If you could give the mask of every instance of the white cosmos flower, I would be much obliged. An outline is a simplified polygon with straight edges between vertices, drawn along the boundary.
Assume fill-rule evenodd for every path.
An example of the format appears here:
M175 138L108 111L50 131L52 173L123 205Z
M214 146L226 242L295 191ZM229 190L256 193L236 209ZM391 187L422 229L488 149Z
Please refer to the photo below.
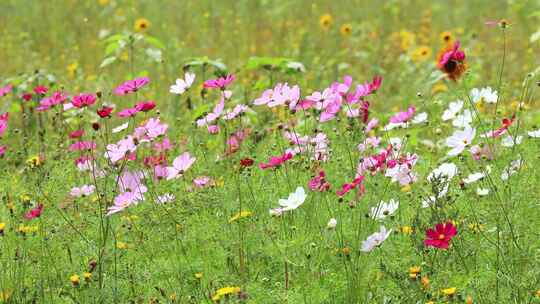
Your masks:
M362 246L361 251L364 252L370 252L375 248L381 245L389 236L392 231L392 229L388 230L383 226L381 226L379 232L376 232L369 236L366 240L362 242Z
M427 178L428 181L431 182L438 179L443 179L444 181L448 181L452 179L458 172L458 170L457 166L453 163L443 163L429 174Z
M373 219L381 220L387 217L387 216L391 216L395 213L399 206L399 201L394 201L396 200L392 199L387 203L383 201L382 201L376 206L371 208L370 217Z
M467 184L473 183L485 177L485 174L480 172L476 172L476 173L469 174L467 178L463 179L463 181L466 185Z
M503 171L501 175L501 179L504 181L507 181L511 175L515 174L516 172L520 170L523 164L523 160L519 159L518 159L511 162L510 165L503 169Z
M471 111L467 109L468 110L464 110L463 113L455 117L455 118L452 122L452 124L454 127L463 128L469 127L472 121L472 115Z
M463 130L459 130L455 131L452 135L446 139L446 145L452 149L446 154L449 156L456 156L462 153L465 148L466 147L471 144L474 138L476 133L475 129L468 126Z
M334 229L337 225L337 220L335 218L331 218L328 223L327 226L328 229Z
M529 137L538 138L540 137L540 129L536 130L535 130L527 132L527 133Z
M515 138L510 135L504 137L501 142L501 145L505 147L514 147L512 146L517 145L521 144L522 140L523 140L523 136L519 135L516 137Z
M297 187L296 192L290 193L288 199L280 199L278 202L280 206L279 208L269 210L271 215L281 215L283 212L297 209L301 205L303 204L307 196L303 187Z
M476 192L478 196L487 196L489 194L490 190L487 188L482 188L478 187Z
M187 72L186 71L184 78L185 79L177 79L175 83L176 84L171 85L170 88L170 93L181 95L182 94L191 87L193 83L195 78L195 74Z
M419 113L410 121L414 124L419 124L427 121L428 117L428 114L426 112L422 112L420 113Z
M475 103L483 102L490 103L492 104L497 103L498 98L497 91L493 90L492 89L492 88L488 86L488 87L480 89L477 88L473 88L470 93L472 101Z
M129 123L127 122L123 124L118 126L118 127L112 129L112 133L117 133L122 131L126 129L127 127L128 129Z
M156 202L156 203L161 204L163 204L174 201L175 200L175 196L173 194L167 193L163 195L157 197Z
M442 117L443 121L447 121L455 118L458 113L460 112L463 107L464 102L461 100L457 100L457 101L449 103L449 107L443 113Z

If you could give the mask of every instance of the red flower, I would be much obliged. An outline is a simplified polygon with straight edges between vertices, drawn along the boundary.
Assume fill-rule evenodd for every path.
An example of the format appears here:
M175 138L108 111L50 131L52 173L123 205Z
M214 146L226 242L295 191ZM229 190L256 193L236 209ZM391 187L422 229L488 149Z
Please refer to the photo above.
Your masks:
M82 129L74 131L69 134L69 137L73 139L82 137L84 133L84 131L85 130Z
M455 226L450 222L445 223L440 223L435 226L435 231L431 228L426 231L426 235L427 239L424 241L424 245L428 247L434 247L442 249L447 249L449 245L450 240L457 234L457 230Z
M135 105L135 109L138 111L147 112L151 110L156 107L156 105L154 101L149 101L145 102L141 102Z
M245 168L248 167L252 166L254 164L254 160L249 158L245 158L240 160L240 165Z
M346 194L352 190L358 187L359 187L360 191L360 195L362 195L365 191L365 187L363 183L364 177L362 175L357 177L350 183L345 183L342 187L342 189L337 191L336 194L340 197L344 196Z
M22 96L21 96L24 101L29 101L32 99L33 95L30 93L23 93Z
M454 45L441 51L438 57L438 62L437 67L443 72L452 80L456 80L465 72L466 68L465 60L466 56L464 51L460 50L460 44L458 40Z
M40 95L44 95L48 92L48 88L44 86L38 86L33 89L33 90L36 94Z
M35 207L25 214L25 218L28 220L30 220L39 217L41 214L44 206L42 205L44 204L37 204L39 205Z
M112 107L104 106L100 109L99 109L96 111L98 115L102 118L110 117L113 110L113 108Z

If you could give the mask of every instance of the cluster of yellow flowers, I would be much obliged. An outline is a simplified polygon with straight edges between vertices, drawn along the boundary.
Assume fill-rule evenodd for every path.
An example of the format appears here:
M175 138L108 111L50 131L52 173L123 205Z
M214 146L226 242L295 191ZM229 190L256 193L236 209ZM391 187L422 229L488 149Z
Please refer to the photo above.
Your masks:
M217 302L221 300L222 298L230 296L235 294L239 294L241 290L240 287L226 286L228 287L225 287L218 289L212 298L212 300Z

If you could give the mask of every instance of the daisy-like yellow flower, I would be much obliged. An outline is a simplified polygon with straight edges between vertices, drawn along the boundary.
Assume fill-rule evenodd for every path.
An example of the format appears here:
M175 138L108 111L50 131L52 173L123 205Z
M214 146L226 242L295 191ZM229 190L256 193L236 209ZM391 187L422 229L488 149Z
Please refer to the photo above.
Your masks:
M17 228L17 232L18 232L24 235L31 233L37 232L38 228L37 226L29 226L21 225Z
M80 283L80 276L76 274L72 274L74 275L70 276L70 281L74 287L78 286Z
M232 295L240 293L241 290L240 287L226 286L228 287L224 287L217 290L215 294L212 298L213 301L218 301L222 299L223 297Z
M452 45L454 41L454 38L451 32L447 31L444 31L439 35L440 41L443 45Z
M412 187L410 185L406 185L404 186L399 190L404 193L408 193L412 191Z
M468 223L468 228L472 231L476 233L476 232L480 232L484 230L485 226L484 224L474 223L470 223L469 225Z
M418 278L418 277L421 272L421 267L419 266L413 266L409 268L409 278L414 280Z
M403 226L399 228L399 232L406 234L412 234L413 230L414 229L410 226Z
M333 21L333 19L331 15L329 14L325 14L321 16L319 20L319 23L322 28L326 30L330 27Z
M438 93L446 92L448 91L448 87L443 83L438 83L434 85L431 92L432 92L433 95L440 94Z
M232 217L229 219L229 223L232 223L240 219L251 216L252 214L252 212L248 211L242 211L236 214Z
M128 249L129 247L129 245L127 243L123 242L117 242L117 246L115 246L119 249Z
M92 277L92 273L88 272L84 272L83 274L83 278L86 283L87 281L87 283L91 281Z
M202 279L203 275L203 273L201 272L197 272L199 273L195 273L195 275L194 275L196 279Z
M453 287L449 288L443 289L441 291L443 295L448 296L446 297L451 297L455 295L457 290L457 288Z
M421 283L424 289L428 289L430 286L430 281L428 277L427 276L423 276L421 279Z
M409 50L412 45L414 45L416 37L415 38L415 34L409 31L405 30L401 30L399 34L401 39L400 46L401 50L406 52L407 51Z
M69 76L72 77L74 77L76 72L78 68L78 62L74 62L70 64L66 67L66 71L67 70Z
M4 222L0 222L0 235L3 235L4 233L4 232L6 225Z
M420 62L428 60L431 57L432 53L432 49L427 46L422 46L418 47L413 51L411 55L411 59L415 62Z
M34 156L28 159L27 158L26 164L31 168L35 168L40 167L43 163L43 162L39 155L35 156Z
M134 27L135 31L141 32L145 31L149 28L151 24L150 21L144 18L140 18L136 20L135 23Z
M344 24L340 27L340 31L341 35L346 36L348 36L352 34L352 26L349 24Z

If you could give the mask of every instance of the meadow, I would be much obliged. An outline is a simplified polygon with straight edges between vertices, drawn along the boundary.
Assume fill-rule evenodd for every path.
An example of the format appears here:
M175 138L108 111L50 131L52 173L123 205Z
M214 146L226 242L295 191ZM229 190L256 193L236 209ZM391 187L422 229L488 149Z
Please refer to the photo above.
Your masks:
M537 0L367 1L293 1L53 0L49 1L1 0L0 13L0 303L416 303L540 303L540 173L538 163L540 156L540 4Z

